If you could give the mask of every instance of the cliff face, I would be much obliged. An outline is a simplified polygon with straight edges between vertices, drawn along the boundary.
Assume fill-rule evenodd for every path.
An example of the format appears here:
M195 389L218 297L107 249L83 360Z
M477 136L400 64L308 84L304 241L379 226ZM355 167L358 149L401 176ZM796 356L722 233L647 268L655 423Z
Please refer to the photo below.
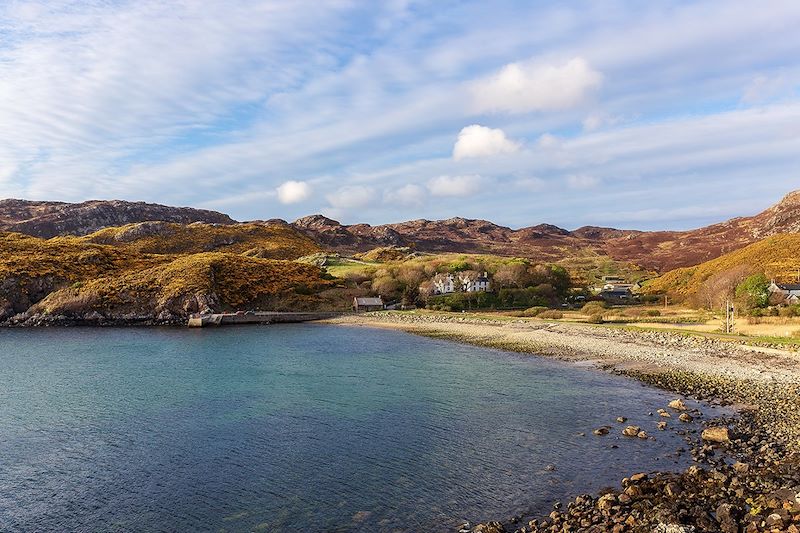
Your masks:
M32 201L9 199L0 201L0 231L16 232L46 238L62 235L86 235L103 228L148 221L157 221L181 223L203 222L219 224L233 224L235 221L225 214L207 210L182 207L172 207L141 202L109 201L89 201L77 204L58 202Z

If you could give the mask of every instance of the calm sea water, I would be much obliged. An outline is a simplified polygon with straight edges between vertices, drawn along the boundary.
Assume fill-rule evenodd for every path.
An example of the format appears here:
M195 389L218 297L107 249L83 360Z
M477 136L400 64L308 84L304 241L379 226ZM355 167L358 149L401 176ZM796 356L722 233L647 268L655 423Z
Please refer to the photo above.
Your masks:
M65 329L0 331L0 531L447 531L462 520L476 521L534 511L547 511L554 500L616 484L630 472L683 467L667 456L683 443L671 433L654 431L657 420L646 415L671 397L626 379L541 359L412 336L398 332L308 324L193 330L169 329ZM622 414L657 435L657 442L593 436L590 431Z

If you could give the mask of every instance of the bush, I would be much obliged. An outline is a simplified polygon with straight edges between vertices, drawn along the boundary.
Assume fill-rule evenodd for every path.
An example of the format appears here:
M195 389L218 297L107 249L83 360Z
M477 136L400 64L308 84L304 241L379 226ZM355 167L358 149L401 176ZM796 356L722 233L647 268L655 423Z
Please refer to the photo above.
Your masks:
M661 312L659 310L655 309L649 309L651 310L647 310L645 314L650 317L657 317L661 316Z
M607 303L598 301L594 301L586 304L581 308L581 313L589 315L600 313L604 312L607 307Z
M563 318L563 313L559 311L555 310L549 310L538 313L538 318L547 319L559 319Z
M784 317L794 317L800 315L799 311L798 306L790 306L788 307L780 308L779 312L779 316Z
M604 322L602 314L591 314L587 319L588 324L589 323L596 324L601 324Z
M549 309L547 307L539 306L535 306L527 309L522 312L522 316L529 317L535 317Z

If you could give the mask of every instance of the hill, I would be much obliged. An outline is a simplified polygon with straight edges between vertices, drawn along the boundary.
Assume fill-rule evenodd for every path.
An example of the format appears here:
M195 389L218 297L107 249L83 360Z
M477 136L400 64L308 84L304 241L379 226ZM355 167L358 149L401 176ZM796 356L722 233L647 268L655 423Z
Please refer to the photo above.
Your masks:
M119 226L137 222L152 221L162 221L186 224L194 222L203 222L219 224L231 224L235 222L229 216L213 211L183 207L172 207L141 202L129 202L116 200L106 201L95 200L75 204L62 202L32 201L13 199L0 200L0 231L15 232L46 238L64 235L85 235L106 227Z
M198 223L187 225L159 222L146 222L108 229L83 237L68 236L46 239L15 233L0 233L0 322L13 318L16 323L35 323L58 316L60 320L76 321L82 317L114 323L133 321L170 322L184 319L188 314L202 310L225 311L239 308L273 310L312 308L323 303L314 294L331 284L323 279L320 267L288 261L320 250L312 241L287 225L257 224L213 225Z
M784 234L772 236L709 261L690 267L675 269L647 283L645 287L646 292L664 292L682 296L697 294L704 282L713 276L744 267L754 272L764 272L768 278L787 281L794 281L800 269L800 234Z
M313 253L320 248L345 254L362 253L378 248L407 247L419 252L485 254L526 257L540 262L568 261L572 258L594 257L600 263L608 260L624 265L635 264L643 270L661 272L702 263L772 235L800 232L800 190L787 195L776 205L754 216L737 218L690 231L643 231L587 226L571 231L544 223L514 230L488 221L457 217L444 220L418 220L373 226L368 224L345 225L321 215L303 217L290 224L280 220L261 222L238 223L226 215L212 211L123 201L93 201L76 204L14 200L0 200L0 230L13 231L47 238L60 235L88 236L90 242L112 245L145 253L196 253L214 250L248 254L259 257L289 259Z
M30 310L33 320L41 319L36 315L71 320L148 322L154 320L162 323L183 321L190 313L230 311L249 309L296 310L313 308L320 302L314 294L332 283L320 278L321 270L317 267L290 261L263 259L222 252L208 252L179 257L172 261L142 270L130 270L120 275L98 278L76 286L66 287L50 294Z
M787 195L776 205L755 216L737 218L721 223L689 231L663 231L649 232L587 226L572 231L546 224L541 224L516 230L487 221L456 217L440 221L420 220L375 226L365 224L345 225L321 215L313 215L296 220L292 225L325 247L344 253L364 252L379 247L411 247L420 252L454 252L528 257L536 260L557 261L570 257L603 256L625 263L633 263L647 270L661 272L704 262L772 235L800 232L800 190Z

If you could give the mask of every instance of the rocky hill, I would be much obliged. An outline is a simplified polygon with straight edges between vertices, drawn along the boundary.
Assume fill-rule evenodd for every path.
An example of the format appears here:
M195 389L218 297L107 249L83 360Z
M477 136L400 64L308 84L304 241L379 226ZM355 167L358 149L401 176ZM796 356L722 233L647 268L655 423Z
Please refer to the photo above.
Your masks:
M0 323L15 324L82 323L118 324L183 322L191 313L206 311L314 309L324 305L318 294L330 285L320 268L290 260L321 250L312 240L285 224L209 224L196 222L188 225L164 222L141 222L117 228L107 228L86 236L66 236L47 239L16 233L0 233Z
M772 235L800 232L800 190L787 195L778 204L755 216L738 218L690 231L662 231L650 232L588 226L569 231L546 223L514 230L488 221L457 218L437 221L419 220L375 226L365 224L343 225L321 215L313 215L296 220L292 225L324 246L345 253L362 252L376 247L395 246L408 246L423 252L446 252L481 253L530 257L539 260L559 260L571 256L579 257L588 253L606 256L618 261L634 263L646 269L663 272L677 268L699 264Z
M231 224L235 222L227 215L213 211L183 207L172 207L141 202L129 202L116 200L106 201L90 201L74 204L72 203L8 199L0 201L0 231L15 232L46 238L63 235L85 235L106 227L121 226L132 223L150 221L160 221L186 224L194 222L202 222L220 224Z

